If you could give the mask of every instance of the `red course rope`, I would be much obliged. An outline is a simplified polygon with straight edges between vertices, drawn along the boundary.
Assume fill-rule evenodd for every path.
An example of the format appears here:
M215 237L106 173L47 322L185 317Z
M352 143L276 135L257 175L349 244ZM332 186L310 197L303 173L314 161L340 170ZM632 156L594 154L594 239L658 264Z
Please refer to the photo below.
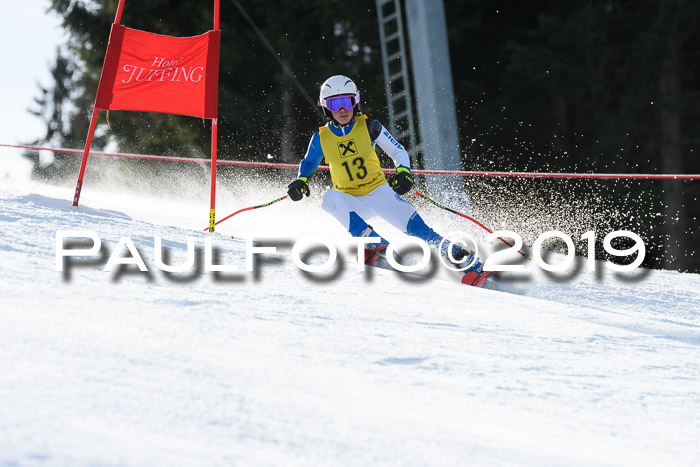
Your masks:
M413 174L499 177L544 178L577 179L616 179L683 180L700 180L700 174L635 174L587 173L549 173L527 172L467 171L423 170L412 170ZM200 163L205 164L212 162L208 159L171 157L122 153L109 153L91 150L90 154L96 155L136 159L194 163ZM216 165L248 166L255 167L297 169L299 165L295 164L267 163L240 161L218 160ZM33 146L0 144L0 147L34 150L43 150L62 153L82 154L82 150L62 148L50 148ZM329 170L329 166L319 166L318 170ZM390 169L382 169L386 172L394 172Z

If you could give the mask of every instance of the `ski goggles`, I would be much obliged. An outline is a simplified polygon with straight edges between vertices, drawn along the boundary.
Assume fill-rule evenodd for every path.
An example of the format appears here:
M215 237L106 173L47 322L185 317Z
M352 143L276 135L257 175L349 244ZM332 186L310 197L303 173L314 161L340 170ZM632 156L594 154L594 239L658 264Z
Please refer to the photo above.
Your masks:
M354 96L348 95L342 96L335 96L327 98L324 101L325 107L329 110L333 112L340 110L340 108L344 108L347 110L351 110L355 105L355 101Z

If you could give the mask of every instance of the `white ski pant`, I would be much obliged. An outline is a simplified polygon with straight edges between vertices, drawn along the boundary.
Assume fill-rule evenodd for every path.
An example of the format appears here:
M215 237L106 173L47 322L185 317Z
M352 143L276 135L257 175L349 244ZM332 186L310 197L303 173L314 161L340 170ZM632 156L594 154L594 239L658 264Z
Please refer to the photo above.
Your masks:
M323 209L332 215L349 231L350 225L350 213L354 211L359 216L366 222L374 216L379 216L402 232L406 233L409 219L416 213L415 209L392 190L389 185L385 183L366 195L362 196L355 196L333 189L325 193L322 204Z

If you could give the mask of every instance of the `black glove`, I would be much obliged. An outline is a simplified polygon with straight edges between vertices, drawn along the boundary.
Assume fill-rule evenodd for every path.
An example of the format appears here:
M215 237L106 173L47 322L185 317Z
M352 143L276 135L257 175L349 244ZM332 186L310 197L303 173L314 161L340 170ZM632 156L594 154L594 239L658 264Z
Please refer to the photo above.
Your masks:
M293 201L298 201L302 199L303 195L310 196L310 191L309 186L307 182L307 177L300 177L288 185L288 191L287 191L289 198Z
M412 187L414 183L411 173L409 169L403 166L399 166L396 170L396 173L389 178L389 183L391 187L397 194L402 195L406 194Z

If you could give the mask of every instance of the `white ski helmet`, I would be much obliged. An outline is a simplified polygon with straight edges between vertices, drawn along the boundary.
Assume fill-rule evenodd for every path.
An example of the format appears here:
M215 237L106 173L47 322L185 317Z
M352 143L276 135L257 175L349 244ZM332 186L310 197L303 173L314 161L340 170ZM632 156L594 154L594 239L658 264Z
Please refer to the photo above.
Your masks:
M321 86L319 98L319 103L322 107L329 121L332 117L331 111L335 111L339 109L332 106L333 101L329 102L330 98L342 96L347 96L351 98L351 103L355 116L359 112L360 94L354 82L348 77L341 75L336 75L327 79Z

